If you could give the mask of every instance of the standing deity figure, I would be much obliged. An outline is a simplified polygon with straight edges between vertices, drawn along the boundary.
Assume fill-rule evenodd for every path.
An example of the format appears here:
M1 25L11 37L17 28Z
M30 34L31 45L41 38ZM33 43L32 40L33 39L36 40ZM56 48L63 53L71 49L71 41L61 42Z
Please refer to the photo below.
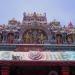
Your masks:
M28 33L25 35L25 42L28 43L30 42L30 37Z
M29 33L30 43L34 42L33 41L33 36L32 38L33 34L32 36L32 30L30 29L28 33Z
M72 35L67 35L67 42L68 44L72 44L73 43L73 39Z
M33 31L32 36L33 34L33 42L36 43L37 43L37 31L35 31L37 30Z
M44 43L45 35L44 37L43 33L41 33L39 39L40 43L43 44Z
M57 34L56 39L56 43L58 44L62 44L63 43L62 39L62 35L61 34Z
M11 43L9 44L14 43L14 33L8 33L7 38L7 43Z

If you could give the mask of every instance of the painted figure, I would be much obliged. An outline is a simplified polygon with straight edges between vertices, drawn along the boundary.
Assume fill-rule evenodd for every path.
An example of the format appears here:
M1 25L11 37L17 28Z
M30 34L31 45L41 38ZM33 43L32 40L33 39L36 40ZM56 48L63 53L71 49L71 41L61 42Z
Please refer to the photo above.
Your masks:
M57 34L56 37L56 43L58 44L62 44L63 43L62 39L62 35L61 34Z
M39 40L42 45L44 42L45 37L42 32L39 37Z
M8 33L7 38L7 43L11 43L10 44L14 43L14 34L12 33Z
M73 38L71 34L69 35L67 35L67 42L68 44L72 44L73 42Z
M3 37L1 33L0 34L0 43L2 43Z

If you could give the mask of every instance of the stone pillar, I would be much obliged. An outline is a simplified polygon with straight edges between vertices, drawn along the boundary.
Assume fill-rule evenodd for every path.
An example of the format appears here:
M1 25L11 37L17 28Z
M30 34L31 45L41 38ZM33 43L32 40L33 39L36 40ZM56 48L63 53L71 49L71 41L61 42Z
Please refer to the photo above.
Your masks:
M1 75L9 75L9 67L7 66L2 66L1 69Z
M69 72L69 67L65 66L62 67L62 73L61 71L62 74L60 75L70 75Z

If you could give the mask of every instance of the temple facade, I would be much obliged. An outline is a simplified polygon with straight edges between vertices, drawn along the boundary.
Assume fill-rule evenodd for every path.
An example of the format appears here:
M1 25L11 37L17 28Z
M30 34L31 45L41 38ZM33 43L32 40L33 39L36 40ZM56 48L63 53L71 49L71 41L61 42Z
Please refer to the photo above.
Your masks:
M35 13L25 13L24 11L22 21L18 21L14 18L10 20L9 20L7 25L0 25L0 75L75 75L75 28L71 21L68 25L63 26L60 22L55 19L53 21L49 22L47 20L46 13L42 14L34 12Z
M74 44L75 42L75 28L73 24L72 23L71 21L67 26L65 26L61 25L60 22L54 19L52 22L48 23L47 20L46 13L42 14L34 12L35 13L25 13L24 11L23 16L23 20L20 22L18 21L14 18L10 20L9 20L7 25L0 25L0 42L1 44L5 43L3 44L8 43L13 43L17 44L21 43L22 45L22 43L27 44Z

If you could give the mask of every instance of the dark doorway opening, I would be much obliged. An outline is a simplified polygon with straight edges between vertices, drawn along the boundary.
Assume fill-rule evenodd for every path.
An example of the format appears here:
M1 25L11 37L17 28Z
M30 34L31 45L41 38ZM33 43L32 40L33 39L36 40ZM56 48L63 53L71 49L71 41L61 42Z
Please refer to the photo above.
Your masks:
M16 66L15 67L11 67L10 71L10 75L55 75L56 72L56 75L61 75L61 67L57 66L53 67L45 66L24 66L20 67ZM54 73L53 74L53 72L54 72Z

